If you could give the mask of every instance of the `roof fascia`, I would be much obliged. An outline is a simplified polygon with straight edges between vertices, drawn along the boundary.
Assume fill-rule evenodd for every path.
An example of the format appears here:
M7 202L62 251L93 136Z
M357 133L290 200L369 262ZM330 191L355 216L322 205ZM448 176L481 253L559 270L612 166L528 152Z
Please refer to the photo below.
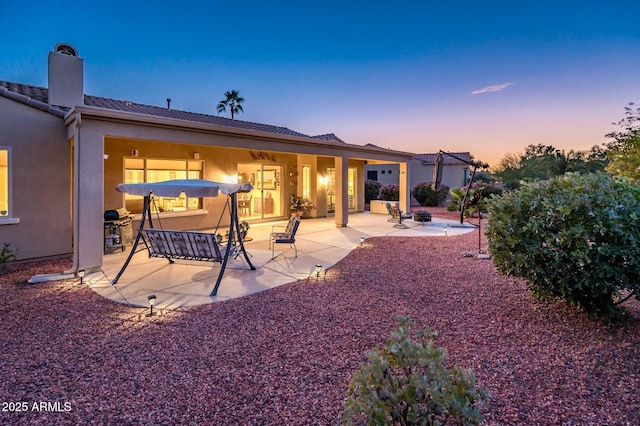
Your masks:
M340 142L331 142L314 139L310 137L304 137L252 130L184 120L101 108L83 105L75 107L65 115L65 123L68 127L74 122L80 123L86 119L127 123L135 123L143 125L166 127L191 131L199 131L207 133L224 134L232 136L276 141L308 146L313 145L318 147L334 149L340 151L346 150L365 155L381 155L387 157L392 157L398 161L408 161L416 154L400 151L390 150L378 147L374 148Z

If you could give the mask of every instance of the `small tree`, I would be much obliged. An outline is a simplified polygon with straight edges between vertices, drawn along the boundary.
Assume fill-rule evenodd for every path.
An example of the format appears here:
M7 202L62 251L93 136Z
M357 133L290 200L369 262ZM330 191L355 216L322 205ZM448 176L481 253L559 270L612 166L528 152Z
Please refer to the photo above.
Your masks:
M484 182L474 182L468 194L465 204L464 215L467 216L472 216L478 212L482 212L483 213L487 211L487 200L494 195L501 195L503 191L502 189L492 184L488 184ZM466 187L450 189L451 199L447 209L449 211L459 211L466 192Z
M413 321L408 317L398 317L398 327L382 347L366 354L369 364L361 364L359 370L354 374L349 386L348 397L343 404L343 424L365 423L369 425L434 425L451 423L461 425L472 425L479 424L483 421L482 409L488 402L488 393L485 388L477 386L477 381L472 371L456 367L448 371L443 365L446 357L446 350L433 344L438 334L425 327L412 333Z
M416 185L412 191L412 195L421 206L425 206L436 207L441 205L448 195L449 189L446 185L441 185L439 189L435 190L433 187L433 183L429 182L421 182Z
M380 188L379 195L379 199L387 201L399 201L399 185L389 184Z
M592 313L611 318L619 314L618 304L622 295L638 295L640 287L640 197L640 187L625 179L616 179L604 174L568 174L562 177L528 184L508 194L489 200L489 218L486 231L493 260L498 270L504 274L523 278L535 297L549 301L563 299Z
M380 182L373 180L365 180L365 203L369 203L370 201L378 198L380 190L382 186Z

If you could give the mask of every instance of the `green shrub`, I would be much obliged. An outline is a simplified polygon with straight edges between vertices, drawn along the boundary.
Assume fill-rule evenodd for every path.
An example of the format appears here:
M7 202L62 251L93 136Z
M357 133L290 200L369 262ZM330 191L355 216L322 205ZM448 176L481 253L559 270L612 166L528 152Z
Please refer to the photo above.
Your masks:
M489 219L486 229L490 249L495 266L503 273L525 279L533 295L542 300L552 301L562 299L587 311L604 317L613 318L620 314L615 301L629 293L637 295L640 279L640 186L602 174L579 175L568 174L551 180L526 184L521 188L489 202Z
M381 187L379 193L379 199L387 201L399 201L399 185L390 184Z
M5 242L3 245L2 249L0 249L0 264L5 263L11 260L15 260L16 259L16 255L15 251L10 248L10 243Z
M347 398L344 402L343 424L392 425L432 425L449 423L470 425L479 424L483 421L482 409L488 401L488 393L485 388L479 387L472 371L455 367L448 371L443 365L446 355L446 350L433 344L438 333L430 331L427 326L412 333L413 321L408 317L398 317L398 326L383 347L367 353L369 363L360 365L359 371L355 373L350 383Z
M377 199L382 185L378 181L372 180L365 180L365 203L369 203L372 200Z
M421 182L416 185L412 191L412 195L421 206L426 206L435 207L440 206L447 196L449 192L449 188L445 185L441 185L437 191L433 188L433 184L430 182Z

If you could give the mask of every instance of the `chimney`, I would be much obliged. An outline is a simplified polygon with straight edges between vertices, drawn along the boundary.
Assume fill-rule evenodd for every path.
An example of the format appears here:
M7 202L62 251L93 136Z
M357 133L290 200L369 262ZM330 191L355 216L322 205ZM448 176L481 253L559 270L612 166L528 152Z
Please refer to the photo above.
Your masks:
M60 43L55 46L54 51L49 51L48 62L48 100L50 105L68 107L72 107L84 104L83 65L83 59L78 56L78 52L73 46L64 43Z

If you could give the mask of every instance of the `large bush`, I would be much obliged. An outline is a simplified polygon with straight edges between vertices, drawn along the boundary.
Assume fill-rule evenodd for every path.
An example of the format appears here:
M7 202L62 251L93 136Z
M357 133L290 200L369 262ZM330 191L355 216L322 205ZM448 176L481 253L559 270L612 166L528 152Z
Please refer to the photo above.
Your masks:
M379 193L379 199L387 201L399 201L399 185L390 184L381 187Z
M519 189L489 201L489 219L486 230L490 250L496 267L503 273L525 279L534 296L547 301L563 299L588 311L606 317L615 317L619 312L616 303L620 298L638 293L640 283L640 187L626 180L616 179L604 174L577 175L570 174L551 180L527 184Z
M412 195L421 206L437 207L441 205L448 195L449 189L446 185L441 185L439 189L435 190L433 187L433 183L429 182L421 182L416 185L412 191Z
M382 185L378 181L372 180L365 180L365 203L369 203L372 200L377 199Z
M391 335L383 347L367 354L370 363L361 365L359 370L354 375L349 386L348 397L343 404L344 409L343 424L394 425L480 424L483 420L482 409L488 400L488 393L485 388L479 387L472 371L456 367L449 370L442 365L446 357L446 350L433 344L437 334L426 328L410 333L414 324L409 317L398 317L398 327Z

